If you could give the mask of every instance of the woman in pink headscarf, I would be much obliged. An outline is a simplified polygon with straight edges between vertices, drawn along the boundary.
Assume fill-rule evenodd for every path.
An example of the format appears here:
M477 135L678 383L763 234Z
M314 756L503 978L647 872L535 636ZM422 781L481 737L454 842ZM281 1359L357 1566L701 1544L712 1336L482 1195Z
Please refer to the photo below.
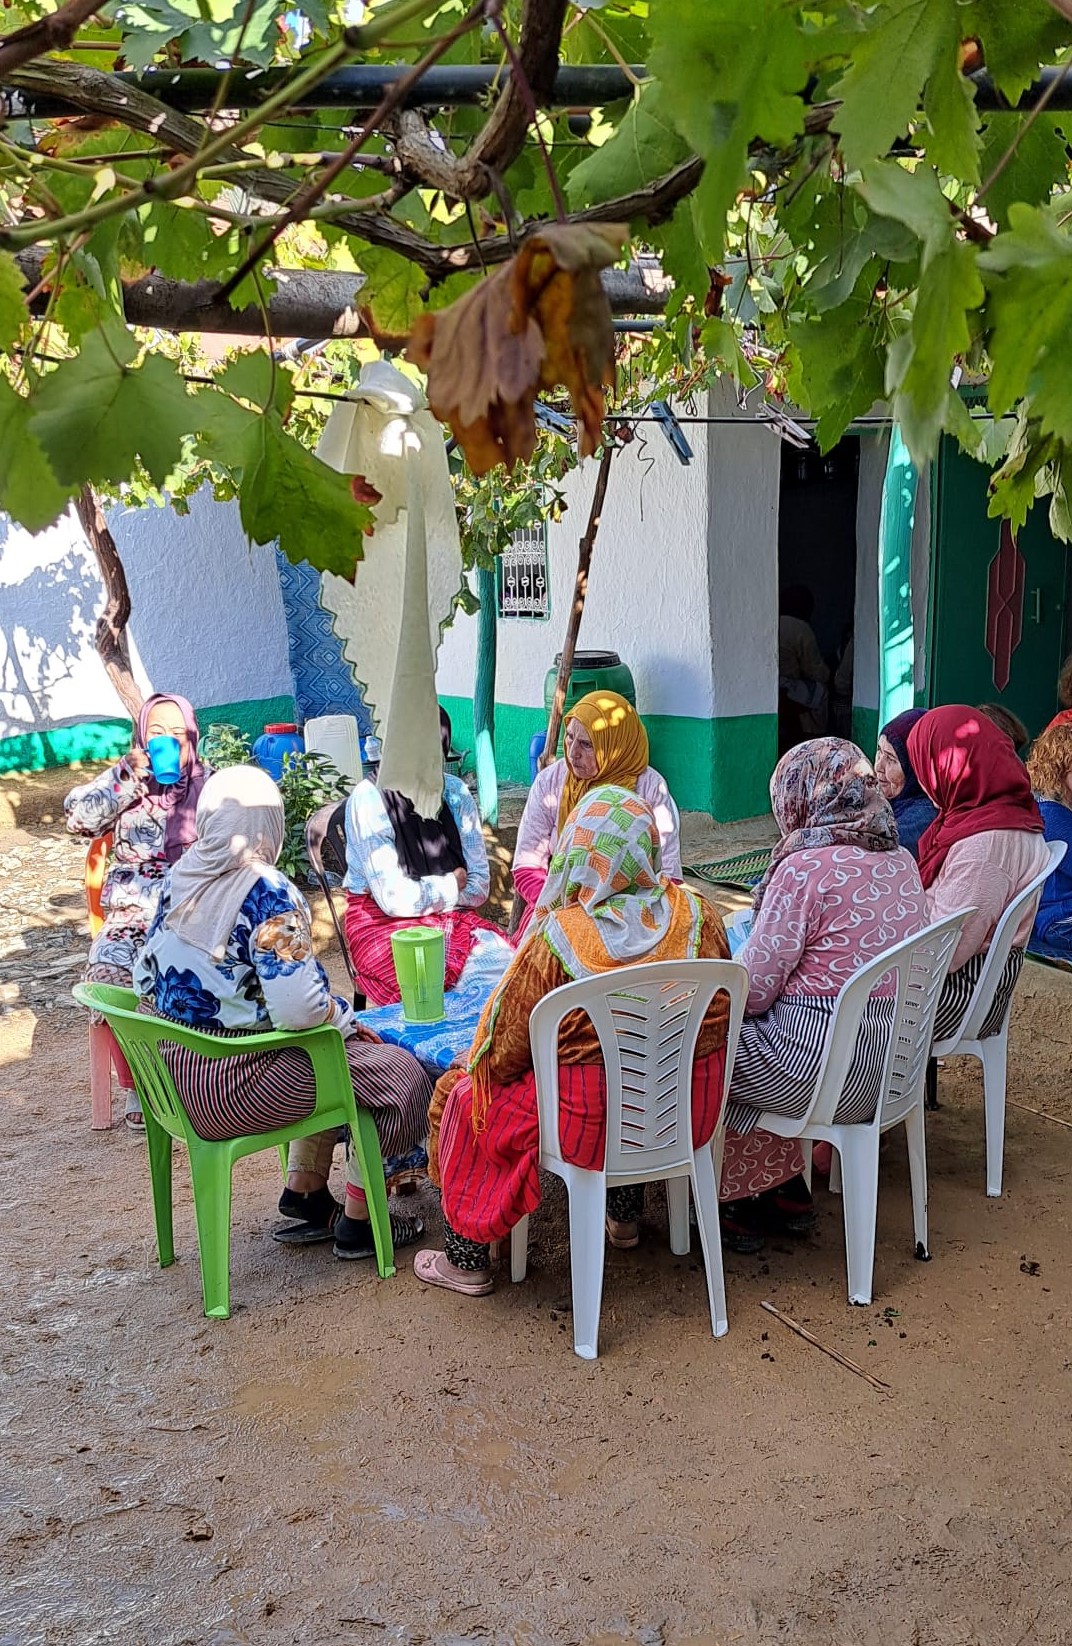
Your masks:
M93 838L111 833L115 843L100 899L105 923L92 941L85 980L131 987L133 970L152 920L164 872L196 838L196 804L209 771L198 758L198 728L192 704L176 694L155 694L145 702L138 716L131 751L91 782L74 788L63 802L69 832ZM149 739L159 736L175 737L180 749L179 781L164 787L154 778L147 750ZM131 1076L120 1061L118 1065L128 1127L143 1127L140 1105Z

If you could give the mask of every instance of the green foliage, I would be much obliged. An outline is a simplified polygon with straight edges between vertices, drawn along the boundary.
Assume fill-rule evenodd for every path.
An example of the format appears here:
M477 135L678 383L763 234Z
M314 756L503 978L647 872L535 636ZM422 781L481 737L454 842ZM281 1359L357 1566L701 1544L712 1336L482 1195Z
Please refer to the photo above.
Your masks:
M248 735L232 723L212 723L198 742L201 758L215 771L238 765L250 764L252 760L252 746Z
M343 799L350 793L348 782L326 756L318 753L304 752L284 755L281 781L279 785L284 804L285 828L283 849L279 861L280 869L294 880L309 878L310 867L305 842L305 824L314 812L330 801Z
M645 65L633 95L595 113L587 138L562 111L541 116L540 127L566 207L577 214L646 191L650 200L633 222L635 247L656 249L674 285L666 322L649 340L621 342L614 408L704 387L719 373L809 413L824 448L885 398L919 462L950 432L996 469L992 499L1015 519L1045 496L1056 529L1066 532L1072 455L1072 381L1065 367L1072 308L1072 212L1065 130L1072 116L977 110L974 83L962 73L965 41L978 41L990 75L1011 105L1048 64L1072 51L1072 24L1047 0L590 0L571 7L560 53L565 61ZM0 455L0 508L33 530L50 523L84 481L135 502L167 496L179 509L206 479L220 498L236 498L249 537L351 576L371 514L313 454L332 396L350 388L369 347L339 342L295 369L271 362L268 349L207 360L188 337L132 333L123 323L123 282L145 276L232 282L231 303L264 307L272 284L243 265L285 200L301 207L269 253L277 268L345 271L380 333L405 334L421 311L451 303L507 251L506 237L557 211L543 153L531 136L486 196L461 206L439 174L464 158L488 119L488 106L428 114L428 147L397 168L398 128L388 120L307 211L308 186L353 138L353 110L309 112L286 91L263 109L202 128L198 163L176 152L159 114L93 124L9 121L0 136ZM413 63L465 14L461 0L394 0L368 8L358 51L342 45L343 8L336 0L307 0L311 37L297 37L280 0L122 0L103 23L88 23L66 56L102 69L121 59L157 71L230 63L237 78L287 64L303 84L345 60ZM570 440L544 434L529 469L476 481L458 464L455 478L468 565L487 565L515 532L561 507L561 480L574 456ZM958 366L978 375L995 419L984 442L950 385ZM501 40L488 26L456 38L444 61L502 66ZM0 35L58 6L60 0L18 0L0 11ZM704 163L691 193L660 196L662 180L695 155ZM45 254L29 275L13 258L32 247ZM516 37L522 6L510 0L503 21Z

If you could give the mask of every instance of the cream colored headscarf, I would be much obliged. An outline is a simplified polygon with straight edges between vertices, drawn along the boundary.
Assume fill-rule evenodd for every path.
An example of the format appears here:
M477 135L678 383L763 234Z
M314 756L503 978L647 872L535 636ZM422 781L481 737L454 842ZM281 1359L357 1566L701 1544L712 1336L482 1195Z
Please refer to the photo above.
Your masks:
M253 766L235 766L216 773L206 781L196 808L197 838L171 870L171 907L164 923L192 946L216 960L222 959L244 900L266 866L275 865L282 849L284 834L284 810L280 790L267 773Z

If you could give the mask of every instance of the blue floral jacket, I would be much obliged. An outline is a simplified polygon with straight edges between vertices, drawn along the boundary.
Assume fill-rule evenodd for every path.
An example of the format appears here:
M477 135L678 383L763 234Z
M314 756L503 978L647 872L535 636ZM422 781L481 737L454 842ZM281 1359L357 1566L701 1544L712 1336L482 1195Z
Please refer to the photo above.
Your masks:
M171 907L170 872L166 878L155 917L134 972L134 987L160 1014L185 1025L207 1031L302 1030L330 1021L348 1037L355 1029L352 1006L331 993L327 975L313 951L309 908L298 889L276 868L266 868L243 902L223 958L216 962L163 923Z

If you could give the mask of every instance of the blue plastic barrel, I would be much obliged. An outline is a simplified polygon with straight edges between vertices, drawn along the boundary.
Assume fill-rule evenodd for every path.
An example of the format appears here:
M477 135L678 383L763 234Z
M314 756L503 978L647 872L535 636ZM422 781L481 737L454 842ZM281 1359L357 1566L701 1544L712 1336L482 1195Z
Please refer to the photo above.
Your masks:
M256 763L278 783L282 777L284 756L290 753L304 753L304 740L295 724L282 723L265 726L263 735L253 745L253 757Z
M530 781L535 782L539 768L539 762L546 745L546 731L535 734L531 739L529 755L530 765Z

